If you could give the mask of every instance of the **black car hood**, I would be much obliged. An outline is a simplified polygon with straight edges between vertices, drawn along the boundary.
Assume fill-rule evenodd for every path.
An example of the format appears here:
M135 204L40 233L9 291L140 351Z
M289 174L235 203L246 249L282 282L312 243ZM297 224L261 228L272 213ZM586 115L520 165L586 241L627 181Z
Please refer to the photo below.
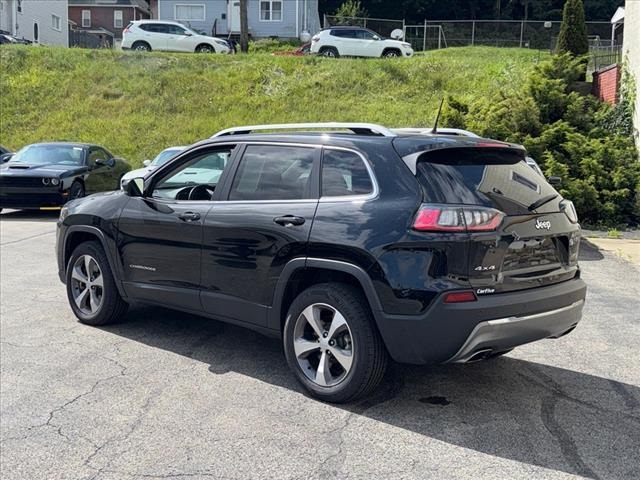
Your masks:
M40 177L43 176L58 176L58 177L78 174L87 171L87 167L83 166L63 164L39 164L35 165L9 161L0 167L0 175L5 175L9 176L14 175L23 177L28 176Z

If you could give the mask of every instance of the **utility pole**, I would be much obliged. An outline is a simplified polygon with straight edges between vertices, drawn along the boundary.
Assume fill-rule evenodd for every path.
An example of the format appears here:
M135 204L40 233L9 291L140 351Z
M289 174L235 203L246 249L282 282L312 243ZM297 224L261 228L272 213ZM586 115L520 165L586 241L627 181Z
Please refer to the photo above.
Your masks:
M244 53L248 53L249 34L248 29L248 9L247 5L249 0L240 0L240 41L241 51Z

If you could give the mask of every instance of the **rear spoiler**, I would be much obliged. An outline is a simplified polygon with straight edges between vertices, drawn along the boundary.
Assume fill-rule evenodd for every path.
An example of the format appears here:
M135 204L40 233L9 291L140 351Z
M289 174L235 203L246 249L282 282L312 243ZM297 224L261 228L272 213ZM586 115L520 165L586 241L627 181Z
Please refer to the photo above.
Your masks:
M524 147L520 145L510 144L494 141L484 141L462 144L457 144L449 146L434 146L430 148L411 153L402 157L404 162L414 175L417 173L417 165L420 159L423 155L436 152L441 153L445 151L450 151L454 155L456 150L464 150L477 149L501 152L509 152L515 154L523 160L525 160L526 151Z

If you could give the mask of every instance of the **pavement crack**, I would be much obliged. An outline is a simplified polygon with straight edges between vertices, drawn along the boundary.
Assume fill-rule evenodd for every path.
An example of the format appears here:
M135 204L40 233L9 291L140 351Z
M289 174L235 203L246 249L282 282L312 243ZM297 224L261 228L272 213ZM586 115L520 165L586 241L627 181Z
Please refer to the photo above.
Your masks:
M56 233L57 232L44 232L46 233L42 233L29 236L21 239L5 242L0 244L0 246L4 246L18 243L30 240L36 238L48 235L52 235Z
M551 395L542 399L541 408L541 418L543 423L547 429L557 440L564 458L574 470L576 474L598 480L600 478L584 461L580 455L575 441L567 431L563 429L555 417L555 409L560 397L556 395Z

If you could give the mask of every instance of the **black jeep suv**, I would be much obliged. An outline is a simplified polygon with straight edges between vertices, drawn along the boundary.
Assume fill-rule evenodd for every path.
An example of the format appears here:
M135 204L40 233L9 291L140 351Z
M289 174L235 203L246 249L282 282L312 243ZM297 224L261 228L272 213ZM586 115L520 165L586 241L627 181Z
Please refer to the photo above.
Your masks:
M523 147L479 138L430 134L404 134L371 124L312 124L318 127L353 131L254 133L262 128L281 130L284 126L245 127L227 130L191 147L143 179L133 179L123 191L98 194L71 202L61 211L57 237L59 276L66 285L71 308L83 324L102 325L121 319L130 301L148 302L245 326L282 338L286 357L297 378L315 397L332 402L347 402L372 390L382 378L388 359L414 364L473 361L498 356L530 341L563 336L580 321L586 290L577 262L580 230L573 205L526 164ZM309 124L287 126L298 131Z

